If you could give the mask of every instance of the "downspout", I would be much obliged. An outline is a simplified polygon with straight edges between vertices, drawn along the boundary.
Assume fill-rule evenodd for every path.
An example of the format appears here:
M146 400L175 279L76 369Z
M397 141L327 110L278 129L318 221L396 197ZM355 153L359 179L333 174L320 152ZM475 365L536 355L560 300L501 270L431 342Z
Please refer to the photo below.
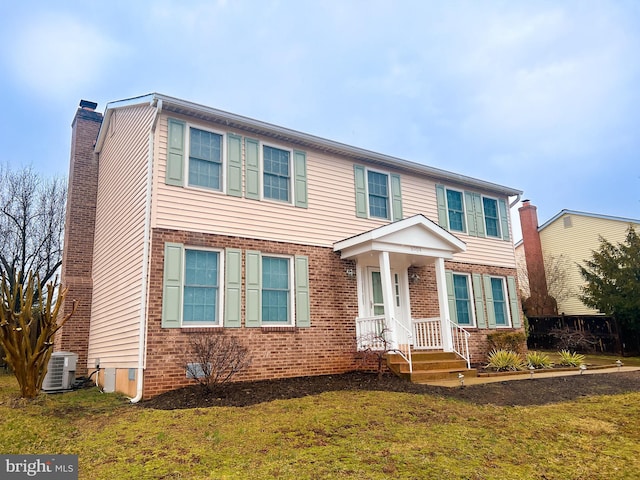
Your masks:
M137 379L136 393L135 397L129 399L131 403L137 403L142 399L143 393L143 382L144 370L146 362L146 349L148 282L148 269L150 246L151 199L153 175L153 167L154 135L160 111L162 110L162 100L153 99L152 103L156 108L151 122L148 140L147 186L146 184L145 205L144 238L141 281L142 293L141 297L139 329L139 345L138 343L139 354L136 379Z
M517 194L517 195L514 201L509 204L509 208L513 208L520 200L521 198L521 194Z

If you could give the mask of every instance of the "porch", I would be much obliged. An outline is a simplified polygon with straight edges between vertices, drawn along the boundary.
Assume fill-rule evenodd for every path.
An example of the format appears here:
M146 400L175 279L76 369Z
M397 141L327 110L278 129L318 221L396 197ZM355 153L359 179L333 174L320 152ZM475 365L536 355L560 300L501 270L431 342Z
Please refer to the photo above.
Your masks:
M441 327L442 323L440 318L411 319L412 328L408 330L398 322L393 322L398 331L394 332L394 326L387 326L383 315L356 319L356 334L358 351L367 351L386 352L387 366L398 376L417 383L442 379L457 378L460 373L470 378L478 372L470 367L469 341L470 333L455 323L448 321L452 346L451 351L445 351Z
M416 352L440 351L452 354L454 359L461 358L467 370L470 366L468 342L469 333L450 319L452 285L448 288L444 261L453 259L456 254L466 251L465 243L423 215L419 214L375 229L338 242L334 246L334 251L339 251L342 259L354 260L357 268L352 273L357 277L358 293L358 316L356 320L356 338L359 350L368 350L390 352L389 358L398 358L407 365L401 368L411 375L417 362L413 358ZM426 278L422 278L414 272L420 270Z

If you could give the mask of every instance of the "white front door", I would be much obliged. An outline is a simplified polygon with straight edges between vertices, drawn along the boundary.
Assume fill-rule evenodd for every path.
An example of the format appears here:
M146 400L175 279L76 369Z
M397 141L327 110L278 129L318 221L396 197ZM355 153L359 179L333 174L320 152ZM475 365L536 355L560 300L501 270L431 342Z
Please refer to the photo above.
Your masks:
M376 316L385 314L382 290L382 285L380 269L376 267L369 267L367 270L367 287L366 291L368 296L366 303L369 308L368 316ZM391 272L392 278L393 300L394 309L393 316L404 324L409 328L406 304L407 299L406 284L406 272L402 273L392 269Z

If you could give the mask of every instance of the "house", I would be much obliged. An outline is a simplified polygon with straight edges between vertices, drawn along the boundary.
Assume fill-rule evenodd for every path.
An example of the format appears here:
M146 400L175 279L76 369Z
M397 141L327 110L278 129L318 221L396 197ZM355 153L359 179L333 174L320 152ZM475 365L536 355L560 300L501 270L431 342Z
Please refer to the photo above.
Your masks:
M137 400L192 383L185 373L189 336L208 332L237 338L250 352L252 365L234 379L247 380L341 373L364 367L356 350L371 347L371 334L382 330L410 367L412 350L454 350L467 364L485 362L488 332L521 330L516 280L516 268L509 209L521 196L518 190L333 141L156 93L107 104L104 115L95 111L97 103L82 101L73 122L67 217L62 282L69 290L67 301L78 300L78 310L56 338L56 349L76 352L79 356L78 368L89 372L99 368L99 380L107 391L122 391Z
M522 275L528 277L529 291L529 298L525 303L526 315L556 315L560 314L575 316L597 315L601 313L584 305L579 298L581 287L584 283L578 265L584 265L584 261L592 258L592 252L600 248L600 237L614 244L624 242L630 225L640 229L640 220L569 210L563 210L541 225L538 225L537 208L525 199L519 209L523 239L515 244L517 258L525 258L525 262L517 262ZM560 278L550 279L550 272L545 272L545 263L561 270L555 274ZM563 292L558 295L547 283L560 281Z

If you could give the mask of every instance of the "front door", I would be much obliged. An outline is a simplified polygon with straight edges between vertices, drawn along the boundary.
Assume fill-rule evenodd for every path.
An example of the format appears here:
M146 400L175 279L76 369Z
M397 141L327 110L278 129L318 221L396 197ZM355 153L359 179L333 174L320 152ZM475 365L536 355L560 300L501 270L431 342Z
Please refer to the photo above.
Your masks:
M369 267L367 278L368 287L367 291L368 295L369 316L385 315L382 289L382 283L380 270L375 267ZM392 277L393 302L394 308L393 316L404 324L409 327L405 313L407 310L405 306L406 300L406 279L397 271L392 269L391 273Z

